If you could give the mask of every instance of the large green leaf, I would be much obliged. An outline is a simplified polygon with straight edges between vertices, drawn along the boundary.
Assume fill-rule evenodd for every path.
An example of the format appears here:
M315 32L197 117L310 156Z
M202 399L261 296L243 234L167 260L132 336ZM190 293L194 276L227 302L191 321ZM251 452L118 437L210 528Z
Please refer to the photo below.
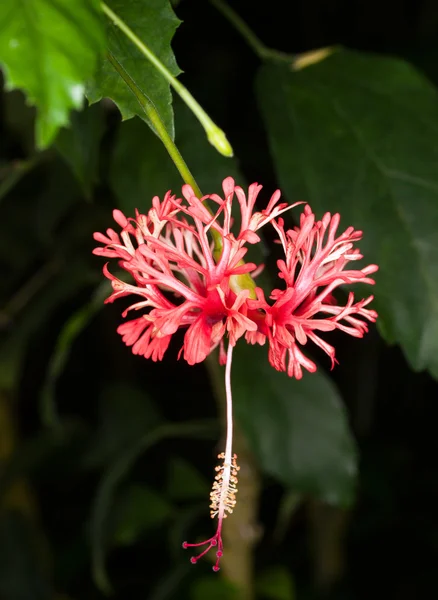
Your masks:
M147 128L133 120L119 129L110 176L111 185L118 199L118 206L128 214L133 214L135 207L143 211L150 208L152 197L157 194L162 198L169 189L180 195L183 182L160 140ZM176 132L176 144L187 163L203 193L220 193L222 180L228 176L233 176L242 184L242 178L238 171L236 160L223 157L208 143L194 116L182 102L176 99L175 104Z
M114 509L113 540L115 545L130 545L134 543L143 535L163 525L173 514L174 508L171 502L161 493L147 486L136 484L132 484L120 494L119 500Z
M232 381L234 396L235 413L251 444L252 448L265 472L272 475L296 492L312 494L332 504L348 505L354 497L356 474L356 451L339 394L335 386L321 370L313 374L305 373L303 379L298 381L274 370L269 364L265 347L241 344L236 347L233 363Z
M166 422L153 429L146 432L143 436L134 438L118 455L105 471L98 488L92 510L90 531L92 550L92 566L93 576L96 584L102 592L109 593L112 589L105 570L105 562L107 521L117 487L122 479L126 477L136 460L144 453L156 444L171 437L210 439L214 428L210 421L187 421L183 423L174 423Z
M98 0L28 0L24 1L2 0L0 4L0 61L5 71L7 89L20 88L25 92L30 103L37 107L36 139L37 145L41 148L48 146L53 140L59 128L68 123L69 110L82 108L85 84L92 75L104 47L104 29Z
M109 381L102 391L99 398L99 426L84 461L84 466L88 468L94 468L111 464L131 445L161 424L163 420L151 399L146 392L126 382Z
M193 500L208 497L210 490L210 484L192 464L182 458L177 456L169 460L167 472L167 494L169 498L176 501L187 500Z
M171 39L180 22L176 17L168 0L109 0L107 3L110 8L149 48L175 77L180 73L170 46ZM169 85L165 79L118 27L108 20L107 30L108 36L108 49L122 66L136 84L154 104L172 138L174 133L173 124L172 99ZM111 99L118 105L124 120L137 115L153 127L135 97L107 59L104 59L94 80L89 84L87 95L92 104L105 96Z
M417 370L428 368L438 378L438 169L438 94L428 81L404 61L343 51L297 73L275 66L264 66L258 79L258 93L281 186L289 200L307 200L320 217L325 210L341 212L344 227L352 225L365 232L360 245L368 263L375 262L380 266L375 291L375 307L380 315L378 322L381 333L389 342L399 342L413 368Z

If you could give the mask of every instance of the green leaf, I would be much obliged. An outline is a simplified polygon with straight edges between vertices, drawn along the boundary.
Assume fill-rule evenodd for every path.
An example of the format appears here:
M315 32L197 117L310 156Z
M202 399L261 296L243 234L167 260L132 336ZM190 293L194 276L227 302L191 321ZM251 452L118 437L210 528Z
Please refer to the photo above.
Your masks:
M175 500L189 500L201 498L208 498L210 489L210 484L199 472L194 466L185 460L179 457L174 457L169 462L167 477L167 488L169 497Z
M240 344L236 348L233 364L232 379L235 413L264 471L280 480L283 484L298 493L309 493L332 504L347 505L353 500L356 477L356 451L339 394L335 386L321 370L313 374L305 373L303 379L298 381L274 370L268 362L267 348Z
M131 485L121 496L114 510L116 523L114 529L113 539L115 544L124 545L128 545L132 544L142 535L147 532L164 524L170 517L173 513L174 509L172 505L164 495L154 490L142 485Z
M98 163L101 138L104 131L104 124L103 113L100 105L95 105L87 108L80 112L73 112L71 118L71 127L62 129L56 139L55 146L72 170L77 179L82 186L87 199L91 197L92 187L96 183L98 175Z
M55 399L56 384L68 360L74 342L77 338L88 325L95 315L103 306L104 298L108 296L109 290L111 289L107 282L103 282L96 290L91 301L70 316L61 330L56 343L54 351L49 362L45 379L41 392L40 409L42 422L47 426L55 427L59 425L59 419L57 413Z
M61 251L59 239L66 243L68 237L64 234L67 227L73 220L74 206L83 200L79 184L69 168L61 157L54 155L44 166L44 186L38 194L31 191L34 214L31 222L40 243L44 246ZM75 233L80 228L76 224Z
M282 68L267 66L262 69L258 82L258 93L281 186L290 201L307 200L320 218L324 211L340 212L344 228L351 225L364 231L364 238L359 245L367 263L376 263L381 268L376 277L375 307L379 313L378 328L387 341L400 343L414 370L428 369L438 378L438 172L436 166L438 162L438 95L434 87L412 67L403 61L342 50L316 65L294 73ZM368 287L359 293L370 294Z
M105 570L106 533L106 523L116 489L122 479L127 476L132 466L140 455L159 442L171 437L206 438L210 439L212 434L212 423L208 421L188 421L183 423L165 423L148 432L140 438L135 440L122 451L118 455L104 473L98 488L92 509L91 522L92 566L93 577L97 586L103 593L107 594L111 592L111 586Z
M273 533L273 539L277 545L281 543L285 536L293 518L297 511L302 506L303 500L302 495L297 493L293 490L286 489L280 501L277 516L275 527Z
M47 147L53 141L59 128L68 123L69 112L73 108L80 109L83 102L85 83L94 72L98 59L104 48L104 29L99 0L28 0L19 3L15 0L3 0L0 4L0 57L5 72L6 86L8 90L19 88L25 92L29 102L37 107L38 111L36 126L36 143L39 148Z
M256 579L256 591L262 596L271 600L294 600L295 597L294 584L292 576L289 570L282 566L275 566L264 570Z
M61 459L65 460L67 456L74 455L77 460L78 451L81 451L89 433L80 421L64 420L59 429L43 429L33 436L21 442L7 461L2 461L0 476L0 501L4 498L12 485L17 482L17 479L24 476L36 479L41 470L48 471L53 478L59 474ZM58 470L55 476L51 469ZM65 472L66 465L64 461L63 466Z
M10 390L18 384L21 366L30 340L52 315L53 310L82 290L90 285L92 278L90 272L81 265L71 262L68 269L61 271L62 263L54 260L46 264L33 276L32 285L40 291L33 297L30 290L26 290L30 297L21 299L24 303L18 315L13 314L10 316L9 331L0 345L0 386ZM0 316L6 320L10 315L6 314Z
M140 126L137 120L133 120L119 128L110 175L110 183L118 199L118 207L127 214L133 214L135 208L145 211L150 207L153 196L158 195L161 199L168 190L180 195L183 183L184 183L161 142L148 128ZM207 141L196 119L187 107L179 100L175 98L176 143L200 187L203 193L222 193L221 181L228 176L232 176L243 185L243 178L238 171L236 159L222 158Z
M189 561L184 560L183 562L167 571L165 575L157 584L148 595L147 600L171 600L182 595L180 593L184 585L184 579L191 571L193 574L192 565Z
M230 582L225 579L221 579L214 575L210 575L208 576L198 577L193 583L190 588L190 600L239 600L241 597L240 591Z
M84 466L93 468L110 463L130 446L162 423L162 419L154 404L145 392L126 382L109 382L103 389L99 399L99 426L91 447L86 457Z
M174 33L180 22L176 17L168 0L110 0L106 3L117 15L154 53L175 77L181 72L178 68L170 44ZM172 138L174 134L172 102L172 98L169 85L163 77L119 28L107 19L108 49L140 88L154 104ZM104 59L94 79L88 86L87 95L92 104L105 96L114 101L120 109L124 121L137 115L152 127L151 123L133 94L108 61Z

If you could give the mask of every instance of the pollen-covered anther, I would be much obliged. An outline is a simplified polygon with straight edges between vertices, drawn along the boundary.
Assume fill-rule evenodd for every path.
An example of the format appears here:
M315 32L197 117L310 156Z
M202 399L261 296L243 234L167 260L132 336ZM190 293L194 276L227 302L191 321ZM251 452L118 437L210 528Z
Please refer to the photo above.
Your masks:
M215 468L216 474L210 495L211 504L210 505L211 512L210 513L212 519L219 515L222 519L227 517L227 513L231 514L236 504L236 494L238 491L236 485L238 481L237 475L240 468L237 464L237 455L234 454L230 463L225 462L225 453L221 453L217 457L224 462Z

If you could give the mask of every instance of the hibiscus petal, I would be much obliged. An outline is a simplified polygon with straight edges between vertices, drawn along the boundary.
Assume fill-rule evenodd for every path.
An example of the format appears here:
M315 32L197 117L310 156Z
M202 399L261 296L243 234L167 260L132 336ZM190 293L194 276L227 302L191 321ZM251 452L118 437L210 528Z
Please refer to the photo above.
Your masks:
M204 315L201 315L189 328L186 333L184 339L184 357L188 364L193 365L202 361L207 357L210 352L211 344L211 340L212 326L206 322Z

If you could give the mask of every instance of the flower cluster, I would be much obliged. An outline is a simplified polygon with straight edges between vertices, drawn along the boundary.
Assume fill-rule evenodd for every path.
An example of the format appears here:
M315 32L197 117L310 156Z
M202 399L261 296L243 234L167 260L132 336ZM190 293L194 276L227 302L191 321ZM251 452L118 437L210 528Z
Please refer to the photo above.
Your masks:
M214 194L198 199L189 184L182 187L183 199L167 193L162 201L155 197L147 214L136 213L135 219L128 219L118 209L112 213L121 230L120 234L109 228L105 234L95 233L93 238L104 245L93 250L96 255L119 259L119 266L131 275L132 282L127 283L112 275L106 264L104 273L112 282L113 292L106 302L128 295L138 296L138 300L125 311L124 316L130 311L141 312L140 316L121 325L117 330L133 352L155 361L163 358L173 334L180 328L185 329L183 357L191 365L201 362L220 344L220 363L225 361L224 338L233 346L243 335L248 343L269 344L269 361L274 368L298 379L302 377L302 367L313 373L317 367L300 349L310 340L323 349L335 363L335 349L321 338L317 333L339 329L355 337L362 337L367 330L366 320L374 322L378 314L366 307L373 297L356 302L351 291L345 305L338 305L332 293L339 285L359 282L373 284L369 276L378 269L374 264L358 270L346 268L348 263L363 258L359 251L352 246L363 234L350 227L337 237L340 215L327 213L318 222L308 205L304 207L299 227L286 230L281 214L294 206L279 202L281 192L275 191L264 211L255 211L255 204L261 185L251 184L247 196L231 177L223 181L224 198ZM254 277L264 266L243 262L248 245L261 241L257 231L269 222L275 228L284 251L284 259L278 260L279 276L283 283L282 289L274 289L267 300L262 289L254 285ZM237 233L232 232L232 208L235 197L240 210L240 227ZM206 208L207 199L213 204L213 214Z
M141 314L119 326L118 331L134 353L156 361L162 359L175 332L184 329L183 357L191 365L201 362L218 346L220 364L226 364L225 379L227 406L226 451L218 456L224 463L218 467L211 495L211 516L218 519L217 532L206 541L195 544L183 543L184 548L205 546L204 551L190 560L195 563L212 548L216 547L216 561L213 569L217 572L223 552L222 531L223 518L233 511L236 502L238 465L232 450L232 417L231 364L233 348L241 338L250 344L269 344L268 359L274 368L298 379L302 378L302 368L313 373L316 369L315 363L302 350L309 340L327 353L333 366L336 360L334 347L320 337L320 333L338 329L355 337L362 337L367 330L367 321L375 322L378 314L367 307L373 296L356 301L352 291L344 304L339 304L333 293L338 286L357 282L375 284L369 276L379 268L375 265L354 269L348 266L363 257L354 245L363 235L351 227L338 235L340 216L327 213L318 222L308 205L304 206L298 227L286 230L282 214L298 204L280 203L280 191L275 191L264 210L257 211L255 205L261 186L255 183L250 186L247 195L230 177L223 181L223 197L213 194L199 199L189 185L182 186L182 199L167 193L162 202L155 196L148 214L136 213L135 218L128 219L121 211L115 209L113 216L121 231L107 230L106 234L94 233L94 239L101 244L93 253L112 259L118 259L120 268L129 274L130 282L121 281L104 266L104 275L111 280L113 291L106 303L124 296L137 296L137 300L123 314L124 318L132 311ZM277 262L280 285L266 298L263 290L253 281L264 266L244 261L249 245L260 242L258 230L270 223L277 233L285 256ZM232 204L237 205L239 226L233 230Z

